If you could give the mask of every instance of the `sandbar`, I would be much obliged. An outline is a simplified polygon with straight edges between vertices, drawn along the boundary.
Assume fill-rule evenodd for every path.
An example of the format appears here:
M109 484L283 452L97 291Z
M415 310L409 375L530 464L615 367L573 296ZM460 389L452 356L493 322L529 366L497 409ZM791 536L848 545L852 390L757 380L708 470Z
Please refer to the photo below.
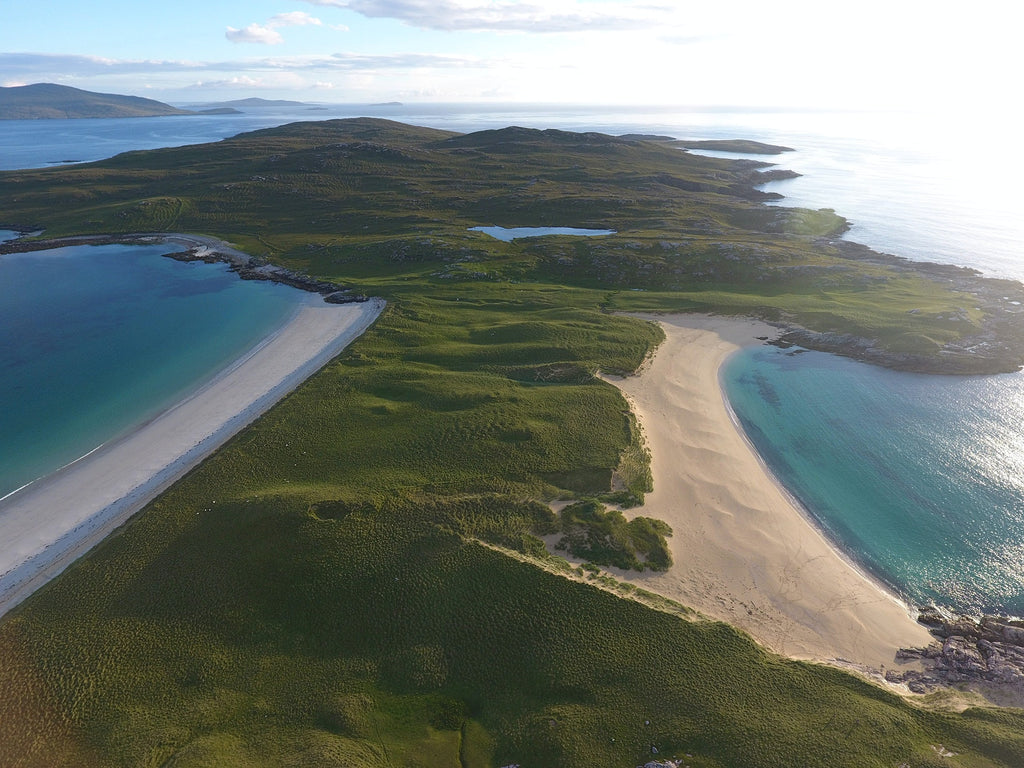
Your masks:
M371 325L383 309L384 301L377 299L344 305L326 304L318 294L303 294L296 310L288 322L179 403L125 435L103 445L78 460L0 500L0 617L109 535L165 489L326 364Z
M794 658L851 664L876 669L893 665L897 648L926 646L933 638L915 621L908 608L841 555L771 475L732 417L719 382L719 369L727 357L744 346L762 343L756 337L776 337L778 330L761 322L716 316L643 316L664 328L666 340L637 376L609 380L623 391L639 419L651 454L654 485L643 506L630 513L664 519L674 529L670 540L674 565L665 573L615 571L616 576L687 605L705 615L740 627L771 650Z

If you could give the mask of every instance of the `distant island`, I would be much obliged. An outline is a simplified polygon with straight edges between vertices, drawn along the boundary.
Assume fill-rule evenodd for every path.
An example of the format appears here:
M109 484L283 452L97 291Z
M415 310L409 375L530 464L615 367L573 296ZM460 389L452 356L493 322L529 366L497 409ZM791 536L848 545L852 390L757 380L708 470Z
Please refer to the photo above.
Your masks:
M203 114L229 114L237 110L221 108L199 112L178 108L156 100L126 95L97 93L52 83L40 83L24 86L0 87L0 119L17 120L52 119L123 118Z
M715 139L694 141L684 140L674 142L680 146L689 149L732 152L748 154L760 154L771 155L794 151L791 147L769 144L757 141L741 139Z
M253 97L244 99L212 103L201 105L210 108L231 108L235 109L244 108L287 107L305 107L310 105L303 102L287 100L269 100L256 97Z

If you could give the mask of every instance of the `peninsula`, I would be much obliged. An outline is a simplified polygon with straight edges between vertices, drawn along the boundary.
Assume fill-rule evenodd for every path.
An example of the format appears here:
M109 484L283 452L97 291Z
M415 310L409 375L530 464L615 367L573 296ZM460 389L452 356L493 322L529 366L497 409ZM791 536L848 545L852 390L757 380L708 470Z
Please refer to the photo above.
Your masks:
M1024 286L959 269L904 261L839 240L847 223L833 211L768 207L759 186L768 164L699 156L659 139L509 128L463 135L373 119L292 124L206 145L124 154L101 163L0 174L4 223L39 240L184 232L219 238L261 265L389 303L371 328L329 364L133 517L128 525L0 620L0 742L35 764L254 764L527 766L808 766L936 765L950 752L965 766L1024 764L1024 716L977 706L956 715L906 703L896 692L834 668L848 663L902 669L896 650L928 642L905 609L847 566L773 486L725 414L714 372L728 351L763 337L797 341L886 365L939 372L1014 370L1024 359L1018 312ZM566 227L610 232L598 238L555 235L499 241L474 227ZM569 522L591 552L577 565L549 553L544 541ZM600 566L615 547L634 549L618 563L659 566L635 572ZM623 538L621 522L655 518Z

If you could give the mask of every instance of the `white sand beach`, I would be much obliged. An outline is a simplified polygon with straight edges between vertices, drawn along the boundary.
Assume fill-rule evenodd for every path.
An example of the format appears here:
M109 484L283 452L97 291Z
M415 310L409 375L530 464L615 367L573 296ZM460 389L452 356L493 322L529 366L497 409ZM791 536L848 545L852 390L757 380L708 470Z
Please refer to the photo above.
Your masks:
M342 305L326 304L318 294L308 294L287 324L186 399L130 433L104 445L84 457L0 500L0 616L7 612L89 550L226 441L331 360L371 325L385 306L382 300Z
M762 343L755 337L777 335L777 330L763 323L715 316L648 316L665 330L667 339L639 375L611 380L629 399L641 423L651 452L654 489L643 506L628 513L664 519L672 528L673 568L662 574L615 571L615 575L744 629L772 650L796 658L829 661L843 660L870 667L892 666L899 646L926 646L932 638L910 615L907 608L843 558L775 481L733 421L719 383L719 368L728 356L745 345Z

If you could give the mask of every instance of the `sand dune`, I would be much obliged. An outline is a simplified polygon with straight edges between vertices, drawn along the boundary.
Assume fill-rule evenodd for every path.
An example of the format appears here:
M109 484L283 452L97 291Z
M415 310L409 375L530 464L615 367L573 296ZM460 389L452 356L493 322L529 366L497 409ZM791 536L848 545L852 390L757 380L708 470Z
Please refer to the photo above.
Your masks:
M307 294L290 322L185 400L135 430L54 473L31 484L0 501L0 616L12 608L90 549L180 477L333 358L371 325L384 306L380 300L344 305L325 304L319 295Z
M758 343L756 336L774 336L778 331L762 323L719 317L687 315L647 318L660 323L668 338L640 375L612 380L633 404L651 450L654 491L636 513L659 518L671 524L674 566L665 574L615 572L618 576L746 630L769 648L792 657L822 660L841 659L872 667L892 666L897 647L927 645L931 638L913 619L905 606L856 569L837 552L770 475L732 419L721 390L717 371L727 357L745 345Z

